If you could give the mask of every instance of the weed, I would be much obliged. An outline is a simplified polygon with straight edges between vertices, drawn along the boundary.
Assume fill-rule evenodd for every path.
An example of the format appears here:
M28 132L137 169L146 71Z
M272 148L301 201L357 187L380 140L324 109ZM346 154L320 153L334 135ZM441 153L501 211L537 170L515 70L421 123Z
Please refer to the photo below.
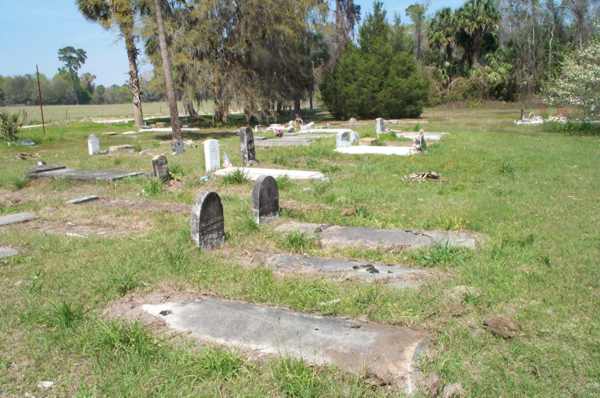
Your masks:
M202 354L199 365L201 375L206 378L210 378L217 377L223 380L228 380L238 375L242 367L243 363L242 359L234 353L228 351L209 348Z
M304 398L320 397L322 392L321 383L316 372L312 369L306 366L302 360L292 359L284 359L277 362L272 368L273 376L283 396L287 397Z
M314 247L315 243L314 239L310 237L303 233L296 231L286 235L283 241L283 246L287 249L293 252L298 253L306 252L305 251Z
M244 217L241 224L240 225L240 230L247 233L254 232L258 230L259 226L254 218L248 215Z
M186 175L182 166L178 164L172 164L174 165L169 165L169 171L172 176L177 179L181 179Z
M284 175L277 178L277 185L279 190L286 190L290 188L293 184L292 180L286 175Z
M50 326L62 329L70 329L83 319L84 315L84 309L79 305L72 305L68 303L62 302L60 304L53 306L51 313L47 315L46 323Z
M224 185L236 185L243 184L249 182L249 180L247 176L243 171L238 169L232 173L223 177L223 181L222 179Z
M162 182L158 179L153 178L153 179L148 180L144 185L142 190L142 194L149 197L158 195L162 192L163 188Z
M447 244L441 245L436 245L429 249L419 251L412 254L411 256L414 262L419 265L424 267L431 266L450 265L457 266L462 264L470 257L470 253L465 249L452 247Z
M114 321L99 324L99 332L96 339L93 343L97 351L105 353L110 353L119 359L123 358L122 354L129 356L136 356L139 358L147 360L151 359L158 353L159 347L156 343L147 333L139 323L123 324Z
M141 286L142 284L136 277L135 273L129 272L125 272L120 274L113 276L110 281L112 285L118 293L122 296L126 295L129 292Z
M507 176L511 176L511 177L515 175L515 169L513 165L508 161L504 161L501 166L500 169L500 173L503 175Z
M16 176L11 179L11 185L13 186L14 190L19 190L24 188L27 184L27 179L23 177Z

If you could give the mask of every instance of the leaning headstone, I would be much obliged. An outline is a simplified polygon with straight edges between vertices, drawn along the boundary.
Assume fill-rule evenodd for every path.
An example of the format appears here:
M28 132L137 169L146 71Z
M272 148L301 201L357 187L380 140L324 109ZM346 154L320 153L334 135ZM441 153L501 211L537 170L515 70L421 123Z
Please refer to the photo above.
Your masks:
M256 156L253 131L250 127L245 127L240 129L240 142L241 154L242 160L244 165L248 166L257 163Z
M96 155L101 152L100 151L100 142L97 136L93 134L91 134L88 138L88 152L90 156Z
M357 143L359 139L359 138L358 134L353 131L349 130L347 131L339 132L336 136L336 148L348 147L353 145Z
M224 224L224 217L222 203L218 194L214 192L202 192L198 197L192 209L191 222L191 235L192 239L198 247L204 250L211 250L223 245L225 239Z
M203 142L204 147L205 167L205 173L209 174L221 168L220 151L220 145L218 140L210 139Z
M154 177L159 178L163 182L168 182L171 178L169 171L167 158L163 155L159 155L152 159L152 163L153 173Z
M376 121L376 132L378 135L381 134L385 133L385 128L384 119L382 118L377 118Z
M277 182L272 176L262 175L264 176L259 177L254 186L252 194L253 210L256 220L258 224L266 222L279 216L279 194Z

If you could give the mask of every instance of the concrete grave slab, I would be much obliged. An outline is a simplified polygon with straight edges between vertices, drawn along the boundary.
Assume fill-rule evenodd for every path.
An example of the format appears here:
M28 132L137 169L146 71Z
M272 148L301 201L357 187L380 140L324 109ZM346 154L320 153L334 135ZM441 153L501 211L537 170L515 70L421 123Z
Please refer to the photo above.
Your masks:
M134 172L114 171L106 170L102 171L86 170L80 170L68 168L63 168L59 169L39 172L35 171L28 174L29 178L62 178L71 180L90 181L116 181L121 179L143 175L143 172Z
M37 217L31 213L24 212L22 213L17 213L0 216L0 226L5 226L15 224L28 222L36 219Z
M9 247L0 247L0 259L12 257L18 255L18 251Z
M417 360L427 343L427 336L425 332L404 328L381 325L338 318L325 317L294 312L288 310L208 297L203 297L195 300L178 302L174 301L155 304L145 304L141 306L142 311L163 322L169 328L177 332L185 333L200 343L218 344L239 349L259 356L287 356L301 359L315 365L334 365L344 370L358 374L372 374L386 383L393 384L409 394L416 390Z
M290 222L276 227L277 232L287 233L298 231L306 233L312 230L312 234L320 240L322 247L362 247L372 249L412 249L443 245L475 249L483 239L481 235L469 232L443 231L418 231L395 229L375 229L363 227L355 227L333 226L305 223Z
M426 141L439 141L448 133L442 133L424 132L424 137ZM404 138L412 140L414 140L419 137L420 133L418 132L395 132L396 137L400 138Z
M359 146L354 146L338 148L337 147L336 152L345 154L360 155L366 155L370 154L377 155L387 155L406 156L410 156L419 153L415 149L411 147L399 146L369 146L357 145Z
M139 131L140 133L153 132L172 132L172 128L170 127L166 127L164 128L148 128L140 129ZM201 129L199 128L182 127L181 130L183 132L201 132Z
M90 196L85 196L72 199L66 202L68 204L81 204L97 200L99 199L99 197L94 195L88 195Z
M255 181L261 176L268 175L274 178L285 176L293 180L326 180L326 177L322 173L315 171L289 170L283 169L252 168L229 167L216 171L215 175L223 177L234 173L240 171L245 174L248 179Z
M326 258L296 255L278 254L267 258L266 265L282 273L313 273L324 274L330 276L340 276L346 279L355 279L368 282L382 281L387 282L394 287L401 288L415 287L432 274L428 271L399 265L387 265L362 261Z
M316 138L303 136L285 136L281 138L268 139L264 140L255 142L255 147L260 147L264 148L273 147L304 146L307 146L313 143Z

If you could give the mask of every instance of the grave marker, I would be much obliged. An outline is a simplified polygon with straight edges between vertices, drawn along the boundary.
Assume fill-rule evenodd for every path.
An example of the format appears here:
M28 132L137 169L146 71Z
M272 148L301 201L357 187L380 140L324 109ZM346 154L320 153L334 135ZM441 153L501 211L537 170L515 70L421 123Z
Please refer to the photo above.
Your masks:
M245 127L240 129L240 144L242 161L246 166L251 165L257 163L256 156L253 131L250 127Z
M220 145L218 140L210 139L203 142L204 147L205 167L206 174L209 174L221 168L220 151Z
M100 151L100 142L97 136L93 134L91 134L88 138L88 152L90 156L96 155L101 152Z
M212 250L224 244L225 237L224 228L224 217L222 203L219 195L215 192L204 192L199 194L197 200L192 209L191 222L191 235L192 239L198 247L204 250Z
M168 161L165 155L160 155L153 158L152 161L153 175L158 178L163 182L168 182L171 178L169 171L168 165Z
M336 148L348 147L353 145L357 143L359 139L359 138L358 134L353 131L349 130L345 131L344 131L337 133L336 138Z
M376 131L377 135L385 133L385 128L384 119L382 118L377 118L376 121Z
M268 221L279 216L279 195L277 181L271 176L264 175L259 177L254 186L252 194L253 210L256 220L258 224Z

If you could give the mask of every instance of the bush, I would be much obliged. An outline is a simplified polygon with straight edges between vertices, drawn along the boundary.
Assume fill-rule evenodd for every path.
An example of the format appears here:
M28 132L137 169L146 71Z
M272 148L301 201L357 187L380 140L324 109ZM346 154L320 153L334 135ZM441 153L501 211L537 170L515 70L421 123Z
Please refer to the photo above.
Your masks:
M359 33L360 38L358 47L351 43L345 50L332 71L326 75L321 86L322 99L329 110L336 118L346 119L350 117L369 118L381 117L390 118L419 117L428 98L428 83L409 51L394 51L390 26L385 20L385 14L380 3L376 3L373 15L368 16Z
M22 125L22 118L20 114L16 113L12 114L5 112L0 112L0 139L7 141L15 141L18 137L18 131Z

